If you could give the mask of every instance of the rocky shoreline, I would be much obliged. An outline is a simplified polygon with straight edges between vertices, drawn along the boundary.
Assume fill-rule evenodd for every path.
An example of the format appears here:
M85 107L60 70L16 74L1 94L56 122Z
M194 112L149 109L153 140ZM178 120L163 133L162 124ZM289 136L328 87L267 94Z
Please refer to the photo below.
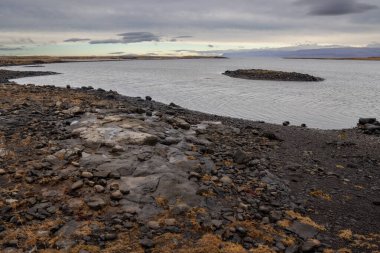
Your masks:
M0 204L0 252L251 252L258 253L284 252L288 253L305 252L375 252L379 250L380 205L379 192L380 140L376 131L363 133L361 128L338 131L325 131L292 126L282 126L205 114L184 109L174 104L168 105L153 101L151 97L141 98L125 97L113 91L95 90L90 87L77 89L7 83L0 85ZM377 125L376 121L363 119L361 123Z
M10 79L14 79L26 77L40 76L47 75L51 75L60 74L55 72L41 71L19 71L1 70L0 68L0 83L9 83L9 82Z
M253 80L259 80L282 81L292 81L313 82L317 82L325 80L319 77L315 77L307 74L303 74L295 72L288 72L268 70L258 69L239 69L234 71L226 71L222 74L229 76L229 77L246 79Z

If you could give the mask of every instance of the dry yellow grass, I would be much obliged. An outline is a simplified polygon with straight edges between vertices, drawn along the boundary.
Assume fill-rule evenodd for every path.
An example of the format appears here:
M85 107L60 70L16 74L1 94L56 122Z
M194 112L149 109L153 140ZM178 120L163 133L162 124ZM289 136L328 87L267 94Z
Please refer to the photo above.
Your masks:
M347 229L343 230L339 231L339 232L338 236L343 239L347 240L351 240L353 235L352 231L350 229Z
M200 240L195 243L194 247L188 246L185 248L180 249L178 252L183 253L206 253L204 252L211 253L244 253L247 251L240 245L228 242L227 243L222 241L218 236L210 234L205 234Z
M272 250L272 249L265 245L261 245L256 248L250 251L253 253L276 253L276 251Z
M335 252L338 253L352 253L352 250L347 248L342 248L340 249L339 249Z
M330 195L326 193L321 190L314 190L316 191L311 191L309 194L314 197L320 198L327 201L331 201L332 199L331 195Z
M107 243L106 248L101 251L103 253L123 253L127 252L142 253L144 252L143 248L140 246L139 241L139 233L137 229L128 232L120 234L119 233L118 239L109 243Z
M292 211L286 211L286 214L293 219L295 219L301 222L302 223L309 225L321 231L325 231L326 230L324 226L320 225L315 222L310 218L302 215L296 212Z

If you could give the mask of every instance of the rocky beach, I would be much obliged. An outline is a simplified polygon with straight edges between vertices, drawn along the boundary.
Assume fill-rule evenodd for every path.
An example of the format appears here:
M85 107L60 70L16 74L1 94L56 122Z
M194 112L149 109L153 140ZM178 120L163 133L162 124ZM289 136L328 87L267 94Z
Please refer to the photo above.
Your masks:
M341 130L320 130L297 126L284 122L284 126L218 116L188 110L172 103L168 105L157 102L147 94L145 98L128 97L103 89L24 85L8 82L12 78L43 74L30 72L13 72L0 70L0 210L0 252L7 252L213 252L294 253L301 252L342 253L380 252L380 185L379 178L380 156L380 123L375 119L360 119L358 128Z

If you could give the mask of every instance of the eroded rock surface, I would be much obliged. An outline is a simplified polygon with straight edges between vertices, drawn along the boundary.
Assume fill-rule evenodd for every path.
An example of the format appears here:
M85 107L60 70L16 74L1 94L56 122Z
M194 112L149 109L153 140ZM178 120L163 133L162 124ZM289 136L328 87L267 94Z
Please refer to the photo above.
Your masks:
M349 221L326 222L311 210L309 206L319 207L314 203L336 203L329 194L310 186L312 180L325 180L325 170L310 150L286 149L293 142L280 131L292 131L292 126L273 131L272 126L235 121L230 119L190 112L174 105L166 106L155 102L151 99L125 98L112 91L85 89L66 89L50 87L12 85L0 85L1 114L0 119L0 181L2 188L0 194L0 248L5 252L61 251L66 252L179 252L291 252L321 252L330 248L337 249L346 243L365 238L343 226ZM356 146L347 141L323 143L323 147L335 151ZM328 171L327 180L336 179L348 185L349 175ZM377 234L369 232L365 243L376 246ZM294 138L306 139L307 129L293 128L297 133ZM370 171L377 164L376 155L366 151L372 157L371 164L363 163ZM376 208L377 201L368 191L369 204ZM331 233L337 229L342 230L340 240ZM358 252L370 252L369 249L351 247ZM380 188L374 183L370 190L376 192ZM307 216L311 213L318 218L318 222ZM345 166L333 164L337 171ZM375 208L368 213L376 213Z

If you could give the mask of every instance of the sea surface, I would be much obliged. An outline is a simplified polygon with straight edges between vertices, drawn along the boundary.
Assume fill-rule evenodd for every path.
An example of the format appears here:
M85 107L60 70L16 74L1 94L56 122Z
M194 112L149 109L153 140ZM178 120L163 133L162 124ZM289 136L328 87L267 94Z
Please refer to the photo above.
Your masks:
M308 60L269 58L253 58L249 59L202 59L180 60L137 60L113 62L91 62L48 64L41 68L33 68L22 66L10 67L6 69L23 70L56 71L63 74L57 75L25 78L14 80L22 84L32 83L41 85L70 86L74 87L89 86L117 91L123 95L144 97L150 95L154 100L166 103L172 102L186 108L209 113L221 115L280 124L284 121L290 121L294 126L303 123L312 128L329 129L337 129L350 128L355 126L359 117L375 117L380 118L380 62L372 61ZM301 82L257 81L231 78L220 74L226 70L234 70L240 68L258 68L276 70L301 72L324 78L324 82Z

